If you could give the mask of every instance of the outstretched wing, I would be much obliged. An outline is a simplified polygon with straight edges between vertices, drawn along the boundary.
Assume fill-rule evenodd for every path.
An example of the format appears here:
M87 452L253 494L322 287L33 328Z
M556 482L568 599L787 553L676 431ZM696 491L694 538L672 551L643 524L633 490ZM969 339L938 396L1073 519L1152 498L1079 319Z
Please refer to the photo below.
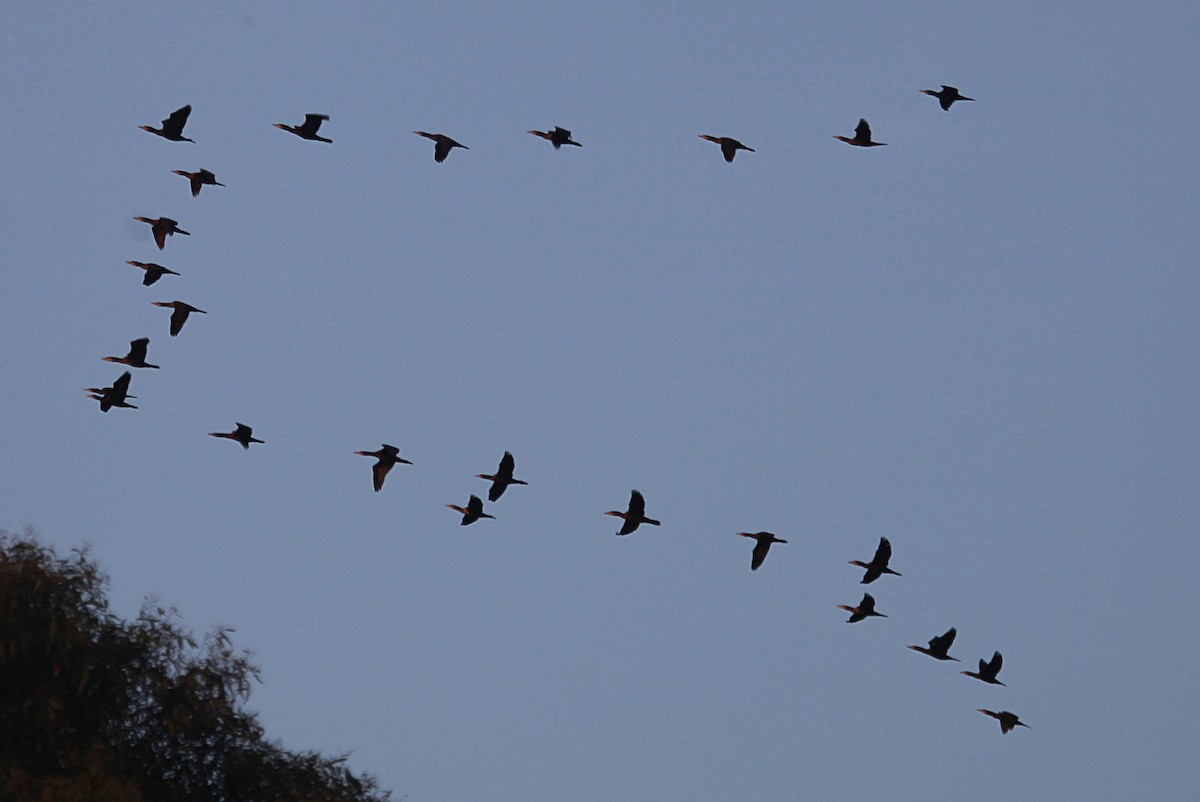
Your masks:
M861 118L855 130L855 139L866 142L871 140L871 130L868 122L864 119Z

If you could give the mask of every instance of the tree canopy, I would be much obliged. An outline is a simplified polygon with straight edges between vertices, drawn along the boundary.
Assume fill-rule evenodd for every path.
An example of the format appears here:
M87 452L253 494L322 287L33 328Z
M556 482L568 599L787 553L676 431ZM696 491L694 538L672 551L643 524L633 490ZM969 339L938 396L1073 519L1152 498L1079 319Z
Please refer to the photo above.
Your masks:
M0 799L78 802L192 802L380 802L391 797L368 776L355 776L344 766L345 756L327 757L314 752L292 752L267 739L255 715L243 709L258 670L246 653L234 650L227 629L217 628L198 642L179 621L175 610L147 602L135 620L125 621L108 611L107 580L85 548L63 557L31 536L0 532Z

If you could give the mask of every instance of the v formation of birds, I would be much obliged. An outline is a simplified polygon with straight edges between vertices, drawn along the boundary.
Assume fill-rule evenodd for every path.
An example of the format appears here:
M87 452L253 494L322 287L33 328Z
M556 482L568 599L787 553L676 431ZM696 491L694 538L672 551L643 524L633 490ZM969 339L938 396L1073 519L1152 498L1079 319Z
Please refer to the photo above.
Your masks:
M127 401L137 397L128 393L132 374L127 369L107 388L85 388L89 398L98 401L103 413L115 407L138 409ZM604 514L623 519L617 536L631 535L643 524L661 526L661 521L647 517L645 497L635 488L625 511L613 510ZM527 484L515 476L515 458L506 451L494 473L475 476L490 482L488 502L496 503L510 486ZM384 443L379 450L353 452L377 460L372 468L373 489L380 492L391 469L398 464L413 464L400 456L398 447ZM883 537L870 563L854 560L849 564L865 569L861 584L871 584L886 574L902 576L889 567L893 549L887 537ZM188 104L169 115L157 128L145 124L139 128L174 142L195 142L182 134L192 109ZM300 125L276 123L275 127L307 140L332 144L332 140L318 133L329 117L322 114L307 114ZM927 646L912 645L908 648L940 661L960 661L948 654L958 632L954 627L930 639ZM736 533L755 541L751 557L751 571L757 571L764 563L773 544L789 542L768 531ZM149 225L158 250L164 250L168 239L176 234L190 236L174 219L137 217L133 218ZM139 369L160 367L146 361L150 338L144 337L131 341L129 351L124 357L108 356L104 360ZM172 309L169 332L172 337L178 336L192 313L206 312L179 300L151 302L157 306ZM888 617L876 609L876 598L867 592L856 605L838 604L838 608L850 613L847 623L857 623L872 617ZM989 684L1004 685L997 677L1004 662L1001 653L996 650L990 660L980 659L978 672L964 671L959 673ZM494 515L484 511L484 501L472 493L465 506L444 505L460 514L463 527ZM175 170L175 174L187 178L192 196L198 196L204 186L224 186L211 171L202 168L195 171ZM443 133L413 132L434 142L434 161L443 163L454 148L469 149ZM888 144L874 141L868 120L860 118L853 137L833 135L835 139L856 147L879 147ZM209 433L213 437L232 440L248 450L251 444L262 444L250 426L237 422L233 431ZM557 151L565 145L583 147L566 128L556 127L547 131L529 130L530 134L549 141ZM700 134L700 138L718 144L725 161L731 164L739 150L756 151L731 137ZM918 90L938 99L942 109L948 112L956 101L973 101L951 86L943 85L940 90ZM156 263L128 261L145 272L142 283L149 287L165 276L181 274ZM1002 733L1028 726L1010 711L977 710L999 721Z

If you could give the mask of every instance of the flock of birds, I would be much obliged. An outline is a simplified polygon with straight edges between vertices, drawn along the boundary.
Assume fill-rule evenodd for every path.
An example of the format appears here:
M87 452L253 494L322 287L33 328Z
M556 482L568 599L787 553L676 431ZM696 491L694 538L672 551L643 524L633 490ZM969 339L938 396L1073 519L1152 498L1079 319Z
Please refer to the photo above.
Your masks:
M98 402L103 413L115 407L137 409L129 403L131 374L127 370L109 386L85 388L89 397ZM647 517L644 495L634 488L625 511L611 510L604 514L623 519L617 536L628 536L644 524L660 526L661 521ZM476 474L477 478L489 481L488 501L495 504L510 486L528 484L514 476L516 459L506 450L494 474ZM381 491L388 473L398 464L411 464L394 445L384 444L378 450L353 452L376 460L372 470L373 490ZM871 584L886 574L902 576L889 566L893 551L889 539L883 536L870 563L854 560L849 563L866 570L860 584ZM169 115L158 128L146 125L139 128L173 142L194 142L182 134L192 108L188 104ZM326 114L307 114L300 126L275 123L275 127L307 140L329 143L333 140L318 134L323 122L330 120ZM948 654L958 632L954 627L930 639L927 646L913 645L907 647L941 661L962 661ZM107 356L103 360L141 369L156 369L160 366L146 362L149 337L132 340L126 356ZM774 543L788 543L769 531L736 533L755 541L751 557L751 571L759 570ZM190 236L174 219L137 217L133 219L148 224L159 251L164 249L168 238L176 234ZM155 301L153 305L172 309L169 334L177 337L191 314L206 312L179 300L167 302ZM997 677L1003 665L1003 656L996 650L990 660L979 659L979 670L959 672L986 683L1005 686ZM872 617L888 617L876 609L876 599L868 592L856 606L838 604L838 608L850 613L847 623L857 623ZM463 527L494 516L484 511L484 503L479 496L471 493L466 506L444 505L460 514ZM834 134L834 138L856 147L879 147L887 144L874 141L868 120L860 119L852 138ZM188 178L192 196L198 196L204 186L223 186L208 169L194 171L174 170L175 174ZM454 148L469 149L443 133L413 132L435 142L434 160L442 163ZM246 448L265 441L254 437L252 428L238 421L232 432L212 432L209 436L232 440ZM556 150L565 145L582 147L567 129L556 127L548 131L531 130L527 132L550 142ZM734 138L701 134L700 138L718 144L726 162L732 163L739 150L755 151ZM164 276L180 274L158 263L130 261L131 265L144 271L143 285L152 286ZM938 99L942 109L948 111L956 101L973 101L951 86L943 85L940 90L918 90ZM1018 726L1029 727L1012 712L981 709L977 711L998 720L1005 735Z

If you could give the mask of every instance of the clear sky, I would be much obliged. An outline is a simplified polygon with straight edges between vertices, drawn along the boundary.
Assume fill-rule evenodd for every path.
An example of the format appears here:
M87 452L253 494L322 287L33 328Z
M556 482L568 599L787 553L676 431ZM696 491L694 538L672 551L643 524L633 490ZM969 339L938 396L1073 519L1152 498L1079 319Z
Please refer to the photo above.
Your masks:
M339 753L409 800L1188 799L1200 784L1196 681L1200 360L1196 145L1199 11L1193 3L686 3L128 3L114 5L9 3L0 26L0 215L4 414L0 419L0 527L33 527L60 550L90 542L125 616L155 594L198 630L228 624L264 670L250 705L285 746ZM110 384L123 368L99 361L147 335L156 370L133 371L138 408L101 414L81 388ZM463 528L445 503L463 504L508 449L525 481L488 509L498 517ZM861 599L860 570L882 535L892 539L896 571L870 587L886 617L848 626L836 605ZM613 517L635 487L662 524L619 539ZM369 461L352 454L388 442L409 458L373 493ZM139 132L187 102L194 107L183 144ZM955 625L960 666L907 651ZM137 216L170 216L191 232L158 251ZM957 675L997 649L1005 654L1004 689ZM173 339L157 302L179 299L206 310ZM324 112L329 146L272 128ZM786 537L754 574L744 530ZM439 166L416 129L444 133L467 145ZM836 142L863 116L887 147L861 150ZM248 451L209 436L237 420L267 442ZM944 111L917 90L945 83L978 100ZM756 150L729 164L697 134L733 136ZM224 183L193 198L174 171L205 167ZM127 260L157 261L181 273L146 289ZM525 132L558 124L584 145L559 151ZM1005 735L975 708L1016 711L1031 727Z

